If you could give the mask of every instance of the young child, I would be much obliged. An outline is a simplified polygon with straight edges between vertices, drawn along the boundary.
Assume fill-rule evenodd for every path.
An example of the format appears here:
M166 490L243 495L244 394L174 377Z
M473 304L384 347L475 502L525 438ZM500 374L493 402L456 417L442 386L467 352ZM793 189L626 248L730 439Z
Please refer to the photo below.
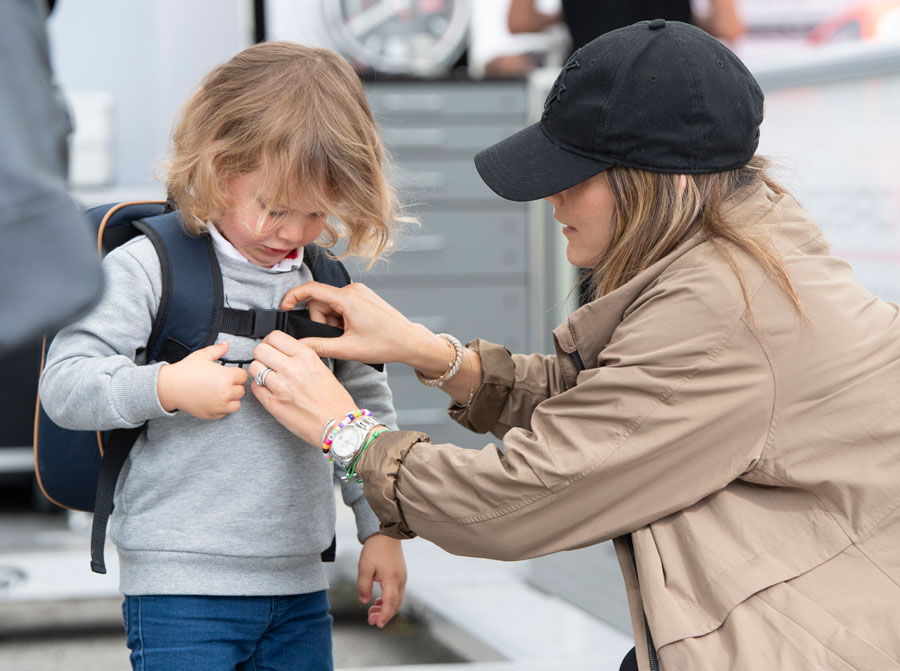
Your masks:
M110 532L118 550L125 625L133 668L200 671L234 669L332 669L331 625L321 553L331 545L335 526L332 463L284 429L246 390L247 371L227 362L250 361L256 340L221 334L216 343L170 365L145 359L144 350L161 297L161 266L150 240L141 235L111 252L104 261L107 283L103 299L91 313L55 336L40 384L41 400L48 415L64 428L101 430L148 425L133 449L118 482ZM348 251L376 259L388 244L397 201L382 172L383 149L359 79L349 65L334 52L279 41L252 46L210 72L184 107L175 127L167 180L168 193L192 234L211 234L222 273L225 306L237 309L276 309L289 288L313 278L303 259L303 246L321 238L327 246L346 236ZM369 609L369 623L384 626L400 605L407 575L399 542L382 535L359 484L341 482L343 500L354 510L361 547L358 594L363 602L371 600L373 580L381 583L382 597ZM336 360L328 363L361 406L395 429L395 413L385 375L364 364ZM346 235L328 220L342 221Z

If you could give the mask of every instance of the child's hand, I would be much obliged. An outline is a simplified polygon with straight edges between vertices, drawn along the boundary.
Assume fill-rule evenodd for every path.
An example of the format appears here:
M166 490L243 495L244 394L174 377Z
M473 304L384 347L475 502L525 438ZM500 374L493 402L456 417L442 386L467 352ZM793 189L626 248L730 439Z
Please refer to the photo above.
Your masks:
M371 602L374 581L381 585L381 595L368 610L368 624L383 628L397 612L402 604L407 576L406 567L400 541L377 533L365 539L358 564L358 592L361 603Z
M182 410L200 419L219 419L238 410L241 405L241 399L245 392L244 384L248 375L241 367L227 367L216 363L228 350L228 342L223 342L195 351L180 361L160 368L157 383L157 392L160 404L168 412Z

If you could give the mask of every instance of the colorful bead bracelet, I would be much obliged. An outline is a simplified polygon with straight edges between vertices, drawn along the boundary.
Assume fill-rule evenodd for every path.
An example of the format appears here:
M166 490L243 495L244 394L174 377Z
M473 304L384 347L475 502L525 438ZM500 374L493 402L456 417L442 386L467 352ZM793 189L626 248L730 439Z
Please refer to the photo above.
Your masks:
M346 415L346 418L332 428L323 441L322 446L323 453L328 453L334 438L341 429L351 423L356 419L362 416L371 416L371 412L366 409L356 409Z

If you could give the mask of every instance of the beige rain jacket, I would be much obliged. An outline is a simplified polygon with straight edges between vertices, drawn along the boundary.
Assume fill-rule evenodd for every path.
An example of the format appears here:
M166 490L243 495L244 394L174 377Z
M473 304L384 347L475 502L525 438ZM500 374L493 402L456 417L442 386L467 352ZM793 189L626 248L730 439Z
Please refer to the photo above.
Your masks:
M469 410L451 406L451 412L465 427L495 433L503 442L478 451L429 444L425 435L401 430L380 436L363 455L359 466L368 499L389 535L406 538L418 534L454 553L514 561L614 539L627 587L640 668L649 669L643 609L664 671L900 669L900 323L897 306L874 298L854 277L848 264L830 256L823 234L791 197L774 195L761 187L743 191L729 203L729 221L770 237L786 264L808 317L806 323L787 297L752 261L736 252L753 310L748 313L736 273L710 243L694 238L617 290L581 308L554 331L557 355L515 355L482 340L471 344L482 356L484 381ZM631 534L637 569L627 546Z

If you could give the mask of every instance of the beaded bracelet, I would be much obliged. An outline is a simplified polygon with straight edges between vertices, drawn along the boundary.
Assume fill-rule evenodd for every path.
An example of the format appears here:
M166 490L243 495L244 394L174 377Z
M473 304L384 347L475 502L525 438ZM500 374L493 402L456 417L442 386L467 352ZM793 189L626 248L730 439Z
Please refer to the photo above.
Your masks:
M445 340L450 345L454 352L454 358L450 363L447 371L438 378L427 378L418 370L415 371L416 376L419 381L427 386L434 386L441 387L456 375L460 369L462 363L464 348L458 339L449 334L443 333L436 334Z
M354 480L358 483L362 483L362 480L356 475L356 467L363 453L366 449L374 440L376 438L383 433L390 431L387 427L373 432L365 442L353 460L348 466L345 476L346 480Z
M359 417L364 416L371 416L371 412L366 409L356 409L347 414L345 419L344 419L328 433L327 437L323 440L322 447L323 452L327 454L329 451L334 438L339 431Z
M330 417L325 423L323 429L320 439L320 445L324 445L324 442L330 430L334 425L336 421L334 417Z

